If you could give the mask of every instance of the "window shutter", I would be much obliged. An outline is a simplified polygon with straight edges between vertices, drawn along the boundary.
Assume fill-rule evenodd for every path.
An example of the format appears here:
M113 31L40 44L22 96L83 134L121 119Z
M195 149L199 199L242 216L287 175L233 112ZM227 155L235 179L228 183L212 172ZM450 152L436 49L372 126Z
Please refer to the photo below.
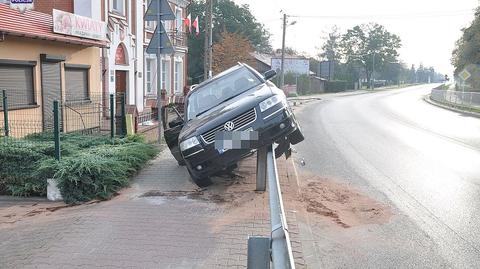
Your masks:
M89 96L88 91L88 69L76 68L65 68L66 92L66 100L71 101L88 100Z
M33 66L4 65L0 65L0 91L4 89L7 91L8 102L10 108L22 107L23 106L31 105L35 103L33 84ZM4 106L0 101L0 107Z

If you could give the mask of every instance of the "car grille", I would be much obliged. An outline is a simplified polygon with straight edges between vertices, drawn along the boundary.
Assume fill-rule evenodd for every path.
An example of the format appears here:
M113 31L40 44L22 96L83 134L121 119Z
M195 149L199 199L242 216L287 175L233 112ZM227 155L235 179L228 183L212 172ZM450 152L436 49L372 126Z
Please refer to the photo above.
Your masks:
M234 123L234 130L237 130L242 128L255 121L256 119L256 112L254 108L230 120ZM201 135L201 136L205 143L209 144L214 142L216 133L224 130L224 124L222 124L211 130Z

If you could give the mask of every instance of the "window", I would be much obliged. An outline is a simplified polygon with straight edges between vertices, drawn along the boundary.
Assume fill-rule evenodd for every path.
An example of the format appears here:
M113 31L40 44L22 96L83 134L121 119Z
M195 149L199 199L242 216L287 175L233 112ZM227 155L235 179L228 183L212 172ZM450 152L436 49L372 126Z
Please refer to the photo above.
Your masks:
M0 62L0 89L6 89L7 93L8 101L9 108L19 108L37 104L35 102L33 80L33 66L29 65L2 65ZM0 109L3 109L3 104L4 103L0 102Z
M155 22L153 21L145 21L145 26L147 30L152 30L152 32L155 28ZM147 10L149 6L152 1L153 0L147 0L146 3L146 8Z
M182 10L180 9L176 9L176 28L177 32L182 32L183 30L183 25Z
M125 15L125 0L112 0L112 9L113 11L122 15Z
M154 63L153 59L146 58L146 72L145 70L146 75L146 93L148 94L152 94L153 92L154 78L153 74L152 69Z
M66 101L80 101L89 100L88 77L89 68L67 68L66 66L65 71Z
M162 60L161 73L161 79L162 89L166 89L168 92L170 89L170 61L166 60Z
M183 63L179 61L176 61L175 64L175 69L174 73L175 79L174 84L175 82L174 90L176 94L182 93L183 83Z

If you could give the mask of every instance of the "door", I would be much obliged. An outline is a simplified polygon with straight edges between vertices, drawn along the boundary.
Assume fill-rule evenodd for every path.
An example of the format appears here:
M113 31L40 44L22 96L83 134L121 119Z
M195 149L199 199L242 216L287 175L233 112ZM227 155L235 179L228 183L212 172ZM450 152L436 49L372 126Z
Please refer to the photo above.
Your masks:
M166 125L164 132L164 137L167 144L172 154L177 161L179 165L184 165L184 161L180 151L178 138L181 131L184 125L184 121L181 114L174 107L169 109L167 108L164 113L175 113L177 116L167 117L175 119L171 121Z
M56 62L41 62L42 80L42 96L43 118L43 127L44 131L51 130L53 129L53 101L56 100L61 101L61 67L60 63ZM60 123L62 122L60 119Z

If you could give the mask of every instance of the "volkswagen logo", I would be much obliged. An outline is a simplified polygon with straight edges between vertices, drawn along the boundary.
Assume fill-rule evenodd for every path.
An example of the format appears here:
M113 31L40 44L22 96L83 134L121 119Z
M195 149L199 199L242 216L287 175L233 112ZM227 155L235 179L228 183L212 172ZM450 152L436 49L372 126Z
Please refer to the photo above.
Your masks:
M224 126L224 130L227 131L233 131L234 127L235 127L233 122L231 121L229 121L225 123Z

